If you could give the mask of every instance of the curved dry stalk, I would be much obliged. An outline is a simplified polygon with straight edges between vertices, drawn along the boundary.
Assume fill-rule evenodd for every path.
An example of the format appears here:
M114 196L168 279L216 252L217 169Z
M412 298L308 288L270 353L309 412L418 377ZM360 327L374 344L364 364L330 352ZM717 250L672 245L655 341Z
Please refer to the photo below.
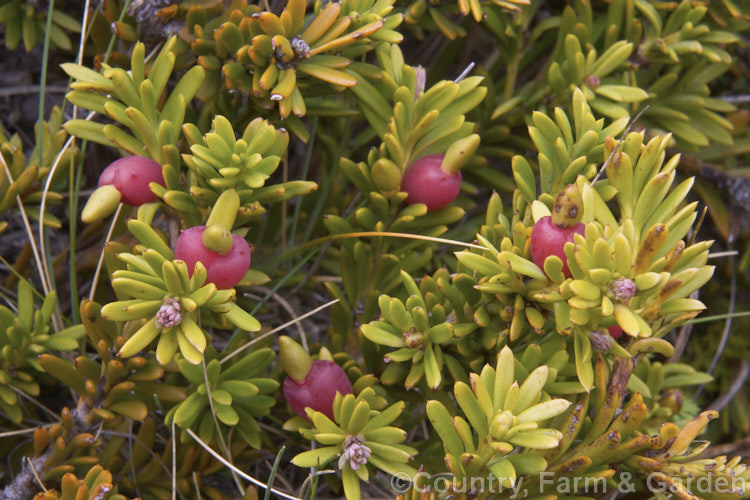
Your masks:
M83 63L84 50L85 46L86 38L88 31L82 29L76 61L79 65ZM84 6L82 23L82 27L88 26L88 22L90 5L90 0L85 0ZM77 110L78 106L74 105L73 118L77 118Z
M238 475L255 485L265 489L269 489L272 493L288 500L304 500L269 486L261 481L247 474L225 459L202 440L190 429L184 430L202 447L218 461Z
M206 387L206 395L214 422L218 436L219 442L228 460L232 460L231 451L227 445L223 435L221 429L214 407L211 389L207 374L205 359L205 353L202 353L202 360L201 360L203 371L204 383ZM232 471L232 476L239 491L241 496L244 494L244 490L235 473Z
M29 221L27 214L20 196L16 194L16 199L23 221L25 229L27 233L32 250L38 269L40 275L41 283L46 296L50 292L46 278L42 270L42 263L34 234ZM11 184L14 182L7 164L3 155L0 153L0 161L3 165L6 177Z
M37 400L11 384L6 384L21 397L27 400L32 404L51 416L55 421L59 421L60 419L59 415Z
M300 249L315 245L319 243L341 239L368 237L393 237L407 239L413 239L427 241L483 250L487 250L487 248L480 245L473 244L450 239L405 233L393 232L364 231L360 232L343 233L326 236L312 240L305 244Z
M43 236L44 232L44 216L46 211L48 194L51 186L52 180L56 171L59 166L62 156L71 145L76 138L71 135L67 140L56 157L51 168L47 175L43 190L40 204L39 223L39 228L41 256L41 260L40 273L44 273L44 278L43 282L46 281L48 288L52 281L51 276L50 266L46 258L46 244ZM91 111L85 120L90 120L96 113Z
M0 98L5 98L20 95L25 95L38 93L41 89L41 85L18 85L14 86L6 87L0 89ZM45 88L46 93L64 94L67 91L67 87L60 85L52 85Z
M36 431L36 428L26 428L28 429L23 429L12 431L0 432L0 438L10 437L13 436L27 434L32 433Z
M729 256L730 276L730 293L728 310L721 339L717 350L707 371L708 374L712 374L722 355L727 344L735 311L737 295L737 266L735 256ZM698 399L704 390L705 384L703 384L695 391L694 400Z
M712 403L708 406L707 410L715 410L719 411L725 407L743 387L750 374L750 367L747 362L743 359L735 377L727 390Z
M293 318L297 318L297 312L293 308L289 302L284 299L281 295L275 292L271 293L271 289L265 287L259 286L255 287L268 294L282 306L289 314ZM307 336L299 320L295 324L297 328L303 348L309 352L309 349Z
M98 285L99 278L101 271L103 263L104 257L104 250L99 258L93 279L89 296L89 300L92 301L94 300L94 296ZM124 204L120 203L113 217L112 222L109 229L104 242L104 247L110 240L116 223L119 218L123 205Z
M300 321L338 302L341 299L334 299L300 316L251 340L246 344L238 348L220 360L222 364L259 341Z
M630 122L625 130L622 134L618 142L604 163L590 183L592 185L598 180L601 175L605 170L632 128L639 118L648 110L650 106L646 105Z

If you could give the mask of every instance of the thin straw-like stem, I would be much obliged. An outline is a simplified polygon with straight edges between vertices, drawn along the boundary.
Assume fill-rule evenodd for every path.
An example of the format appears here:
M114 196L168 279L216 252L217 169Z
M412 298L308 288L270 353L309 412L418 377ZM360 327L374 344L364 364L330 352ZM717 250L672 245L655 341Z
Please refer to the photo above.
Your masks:
M94 297L97 287L104 259L104 250L103 250L98 261L92 284L91 289L89 296L89 300L93 302ZM124 204L120 203L113 217L113 219L104 242L104 247L110 241L114 228L122 210L123 205Z
M223 358L220 362L222 364L259 341L279 331L281 331L298 322L338 302L340 299L335 299L324 304L296 318L253 339L246 344L238 348Z
M229 462L202 440L190 429L185 429L186 432L202 447L218 461L244 479L255 485L265 489L270 489L272 493L289 500L304 500L297 497L271 487L255 478L247 474Z

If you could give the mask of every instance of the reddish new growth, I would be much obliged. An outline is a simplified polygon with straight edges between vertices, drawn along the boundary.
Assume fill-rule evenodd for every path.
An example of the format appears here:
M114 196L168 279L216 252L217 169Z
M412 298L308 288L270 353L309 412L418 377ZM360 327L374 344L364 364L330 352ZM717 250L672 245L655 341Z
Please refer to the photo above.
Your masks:
M323 413L333 421L333 402L337 392L344 395L353 393L352 385L342 368L334 362L326 360L313 361L309 372L302 382L297 382L289 376L284 380L283 391L285 398L295 412L303 418L307 418L305 411L307 407Z
M462 176L460 171L453 173L446 172L441 166L445 155L438 154L424 157L417 160L405 172L401 185L401 190L408 193L406 204L424 203L430 211L438 210L450 204L459 194Z
M131 156L117 160L109 165L101 174L97 186L112 185L121 193L123 203L133 206L139 206L156 200L157 196L151 191L149 184L153 182L165 186L161 165L152 159L138 156Z
M207 270L207 278L206 283L214 283L218 289L227 289L232 288L244 278L250 266L251 254L248 243L241 237L237 235L232 235L232 248L223 255L206 248L202 236L207 226L194 226L183 231L178 239L175 250L175 258L186 261L191 277L196 263L200 261Z

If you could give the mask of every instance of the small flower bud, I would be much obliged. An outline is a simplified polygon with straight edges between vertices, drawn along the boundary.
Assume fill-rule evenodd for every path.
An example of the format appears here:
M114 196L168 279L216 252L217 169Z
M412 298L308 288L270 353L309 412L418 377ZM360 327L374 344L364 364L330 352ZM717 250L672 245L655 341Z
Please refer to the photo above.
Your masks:
M665 391L661 396L659 400L659 405L664 408L669 408L673 415L679 413L683 406L683 396L680 390L675 388L673 388Z
M300 36L296 36L292 38L290 43L296 59L302 60L303 59L307 59L311 56L310 53L310 47Z
M500 412L498 409L490 425L489 433L491 437L499 441L502 440L507 432L513 424L513 417L508 411Z
M170 328L179 325L182 319L180 302L174 298L169 297L166 298L156 314L156 326L159 328Z
M418 65L414 68L416 76L416 86L415 90L414 101L416 101L424 92L426 84L426 71L424 67Z
M118 205L122 200L122 195L118 189L111 185L105 185L98 188L92 193L83 209L81 216L81 220L86 223L92 223L104 219L112 214L116 211Z
M584 84L589 88L593 90L595 90L600 86L601 82L599 77L595 75L590 75L584 78Z
M614 343L613 337L607 332L591 331L589 335L593 347L596 351L603 352L607 352L611 348Z
M278 340L279 344L279 353L281 364L291 379L300 384L305 381L312 367L313 361L311 357L301 345L287 336L281 335Z
M351 469L356 471L363 465L367 464L368 460L372 453L370 448L365 445L365 438L361 433L355 436L351 435L347 436L344 443L344 451L339 460L339 468L343 469L348 460Z
M413 326L409 331L403 332L404 345L408 348L412 348L421 349L424 341L422 333L416 330Z
M609 291L614 298L622 302L625 302L629 300L635 295L637 288L634 281L626 278L620 278L610 283L609 287Z

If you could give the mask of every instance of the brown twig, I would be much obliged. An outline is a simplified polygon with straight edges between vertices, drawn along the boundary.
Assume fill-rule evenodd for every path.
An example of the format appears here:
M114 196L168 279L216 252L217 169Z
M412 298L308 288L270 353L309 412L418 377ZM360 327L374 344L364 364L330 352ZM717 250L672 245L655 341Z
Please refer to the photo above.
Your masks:
M37 488L34 486L37 479L37 470L46 471L47 462L53 452L51 448L35 459L28 458L22 462L22 470L14 478L0 493L0 500L24 500L32 497L37 492Z

